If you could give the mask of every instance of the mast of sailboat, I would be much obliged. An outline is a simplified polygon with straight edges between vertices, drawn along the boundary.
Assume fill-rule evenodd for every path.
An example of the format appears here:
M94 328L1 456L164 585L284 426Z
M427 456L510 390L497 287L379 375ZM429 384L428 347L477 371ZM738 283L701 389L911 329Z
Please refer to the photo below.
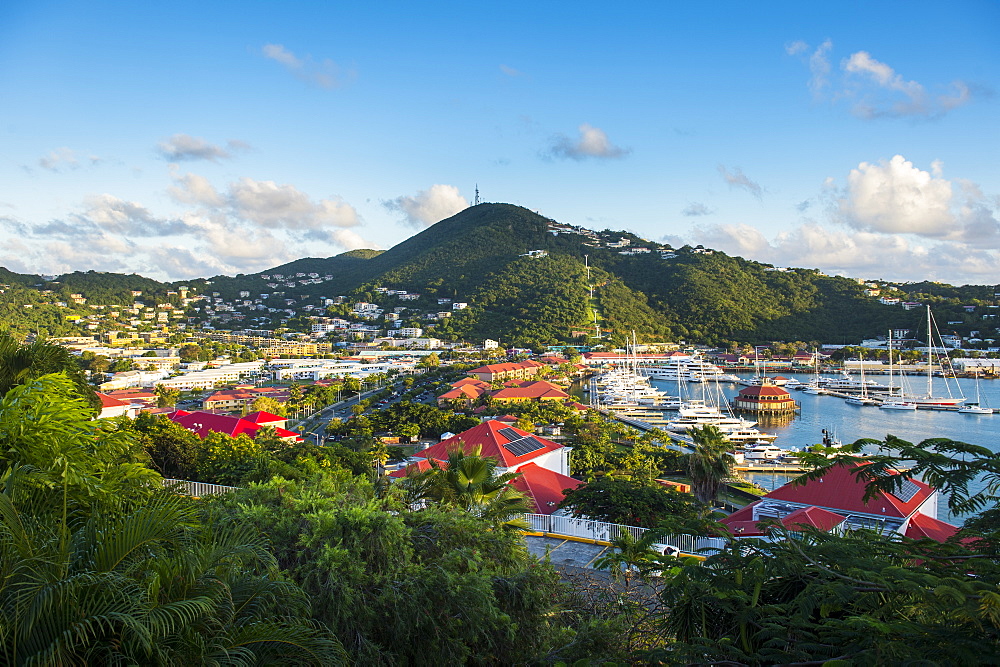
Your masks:
M892 330L890 329L888 333L888 345L889 367L889 377L888 388L890 399L893 394L893 359L892 354L893 350L892 343Z
M861 399L863 400L867 399L867 387L865 383L863 349L859 351L860 372L861 384Z
M932 347L933 339L931 317L931 310L928 303L927 308L928 345L927 352L927 388L926 395L930 398L932 395L933 388L932 379Z

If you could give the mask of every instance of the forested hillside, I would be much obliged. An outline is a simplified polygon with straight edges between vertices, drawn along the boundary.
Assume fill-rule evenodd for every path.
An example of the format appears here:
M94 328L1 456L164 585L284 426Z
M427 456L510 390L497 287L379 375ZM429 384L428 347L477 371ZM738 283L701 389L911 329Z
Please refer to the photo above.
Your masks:
M809 268L778 268L700 247L675 248L619 231L594 231L561 223L511 204L482 204L467 209L424 230L387 251L356 250L325 259L305 258L255 274L207 278L169 284L134 275L75 272L48 282L39 277L0 271L0 280L11 287L2 300L3 312L19 321L55 317L44 303L69 300L70 293L82 293L91 304L128 303L131 290L141 290L144 298L166 299L166 293L184 283L192 293L236 299L242 290L254 295L274 293L301 301L345 295L348 301L379 301L384 308L401 305L394 297L380 298L379 288L420 294L420 301L407 303L415 326L422 326L418 313L439 310L437 298L468 302L471 307L435 324L433 334L444 339L499 338L511 343L535 345L563 342L591 342L599 327L606 344L619 345L634 332L640 341L684 340L701 343L784 341L852 342L884 333L888 328L917 329L923 317L897 306L882 305L874 294L932 304L938 319L952 330L966 335L981 328L997 305L994 286L953 286L936 283L893 284L882 281L866 284L850 278L828 276ZM25 313L19 303L38 303L39 309ZM38 290L50 290L48 298L37 297ZM34 297L17 290L35 291Z

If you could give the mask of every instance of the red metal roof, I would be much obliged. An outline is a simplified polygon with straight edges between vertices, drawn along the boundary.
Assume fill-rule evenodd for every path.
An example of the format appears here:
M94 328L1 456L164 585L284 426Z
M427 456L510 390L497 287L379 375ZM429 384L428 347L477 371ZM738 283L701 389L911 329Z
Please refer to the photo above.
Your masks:
M129 403L107 395L100 392L96 392L101 401L102 409L113 407L121 407L131 405Z
M743 398L750 398L768 396L773 396L777 397L790 398L789 392L781 387L774 385L764 384L766 385L755 385L743 388L739 392L739 396Z
M521 362L508 362L496 364L488 364L468 371L469 374L490 373L496 373L533 368L538 368L545 365L533 360L528 360Z
M523 474L511 482L514 487L525 493L531 498L537 513L551 515L556 509L565 496L564 490L574 489L583 484L584 482L541 467L534 463L527 463L516 471Z
M955 526L923 514L916 514L910 519L904 536L916 539L928 538L941 542L946 540L956 534L959 529Z
M522 398L568 398L569 395L556 386L546 381L536 381L522 384L518 386L507 387L497 391L491 392L494 397L499 399Z
M277 422L286 422L287 418L265 411L257 411L248 414L243 418L254 423L264 425L271 424Z
M816 528L823 531L829 531L846 520L845 516L817 507L807 507L795 511L781 519L781 523L787 528L794 531L807 526Z
M223 433L235 437L243 433L253 438L263 425L252 422L242 418L199 411L190 413L180 410L167 414L167 417L203 439L211 432ZM275 428L278 438L303 440L297 433L281 428Z
M499 466L505 468L512 468L537 458L549 452L561 449L563 446L539 436L533 436L543 447L520 456L519 457L502 445L532 435L499 420L489 420L434 445L413 455L417 457L446 461L451 448L461 443L465 452L469 455L477 444L481 447L480 455L496 458ZM512 429L512 437L508 438L499 431L503 429Z
M933 493L933 489L925 483L915 480L911 480L917 487L916 492L907 503L895 496L881 491L867 502L862 501L866 491L866 484L855 477L855 466L842 465L831 468L820 480L811 480L802 485L787 484L767 494L765 498L789 501L807 506L812 505L838 511L904 518L909 516Z

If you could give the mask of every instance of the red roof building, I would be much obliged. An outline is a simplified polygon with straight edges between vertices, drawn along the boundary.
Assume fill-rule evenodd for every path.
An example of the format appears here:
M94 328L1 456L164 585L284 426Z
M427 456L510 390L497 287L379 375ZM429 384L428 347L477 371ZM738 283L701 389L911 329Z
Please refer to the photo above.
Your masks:
M447 461L450 448L461 445L466 453L471 453L476 446L480 447L480 455L491 457L497 460L499 473L515 471L524 464L532 462L561 474L569 475L568 456L570 449L547 439L532 435L500 420L488 420L472 428L444 440L416 454L416 457Z
M96 393L101 402L101 411L98 418L110 418L129 414L131 407L130 403L97 391Z
M219 409L228 410L240 409L251 404L260 397L266 396L282 403L286 402L289 397L289 390L273 387L240 387L230 390L217 391L203 400L203 408L207 410Z
M574 489L584 484L584 482L562 474L541 467L534 463L527 463L517 470L522 475L511 482L513 486L527 495L534 505L535 513L550 515L557 510L558 506L565 497L565 490Z
M740 390L733 402L734 409L761 414L787 414L794 413L798 408L798 404L791 396L787 390L772 383L769 378L763 378L762 384L752 385Z
M534 377L545 365L533 360L528 360L521 362L513 362L485 365L468 371L469 375L487 383L491 383L498 380L519 379Z
M488 384L485 388L472 384L463 384L448 391L438 397L437 402L439 407L445 407L451 405L456 405L466 409L470 408L483 394L488 392Z
M254 438L260 429L271 424L265 423L256 423L245 418L210 413L201 411L189 412L182 410L177 410L166 415L168 419L204 438L211 432L223 433L232 437L244 434ZM299 442L303 440L299 434L277 426L275 430L278 437L284 440ZM255 415L268 415L269 413L259 412Z
M557 386L545 381L524 382L517 386L506 387L496 391L490 392L494 400L500 402L517 402L551 400L563 400L568 399L569 395Z
M134 388L129 389L117 390L107 392L106 395L111 398L128 403L130 407L129 410L132 414L136 414L140 412L149 412L157 407L158 398L156 392Z
M529 495L538 513L551 514L562 500L564 490L578 487L582 482L569 476L569 448L523 431L500 419L491 419L418 453L408 466L391 474L392 477L404 477L408 472L425 471L431 467L430 460L435 460L440 466L446 466L449 452L455 447L461 447L469 455L479 446L481 456L494 458L497 462L497 473L518 472L523 474L511 482L514 486Z
M264 426L270 426L285 429L287 422L287 418L265 411L256 411L246 415L243 419Z
M906 480L900 488L892 493L880 492L865 502L866 483L855 476L856 466L842 465L831 468L822 478L809 481L802 485L786 484L722 520L735 537L767 537L761 522L777 520L791 531L806 525L822 530L869 528L887 533L895 532L914 537L946 538L958 531L957 527L937 519L937 491L919 480Z

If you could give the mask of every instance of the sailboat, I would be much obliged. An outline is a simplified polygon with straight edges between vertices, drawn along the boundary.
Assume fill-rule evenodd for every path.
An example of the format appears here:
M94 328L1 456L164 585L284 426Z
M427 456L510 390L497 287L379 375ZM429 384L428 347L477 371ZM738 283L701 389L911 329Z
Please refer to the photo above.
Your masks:
M867 390L868 386L865 382L864 373L864 363L863 354L859 353L861 383L861 392L860 396L852 397L845 400L847 404L863 406L871 404L872 402L868 397Z
M978 368L974 372L976 388L976 401L965 405L958 410L959 413L970 414L993 414L994 410L990 408L982 407L980 403L980 390L978 374Z
M900 397L894 397L891 393L893 390L892 380L893 374L893 361L892 332L890 329L888 340L889 364L889 377L890 395L879 405L880 409L902 410L913 411L917 409L917 404ZM902 371L900 377L902 386ZM902 396L902 389L900 393Z
M933 359L933 339L934 325L931 313L930 306L927 306L928 341L927 362L927 386L926 393L922 395L901 395L900 399L914 403L918 406L957 406L965 402L964 396L955 397L951 395L951 389L947 382L947 375L945 380L949 396L934 396L932 363Z
M822 395L828 392L821 387L819 368L819 353L817 351L813 353L814 379L806 386L801 388L804 393L815 395Z

